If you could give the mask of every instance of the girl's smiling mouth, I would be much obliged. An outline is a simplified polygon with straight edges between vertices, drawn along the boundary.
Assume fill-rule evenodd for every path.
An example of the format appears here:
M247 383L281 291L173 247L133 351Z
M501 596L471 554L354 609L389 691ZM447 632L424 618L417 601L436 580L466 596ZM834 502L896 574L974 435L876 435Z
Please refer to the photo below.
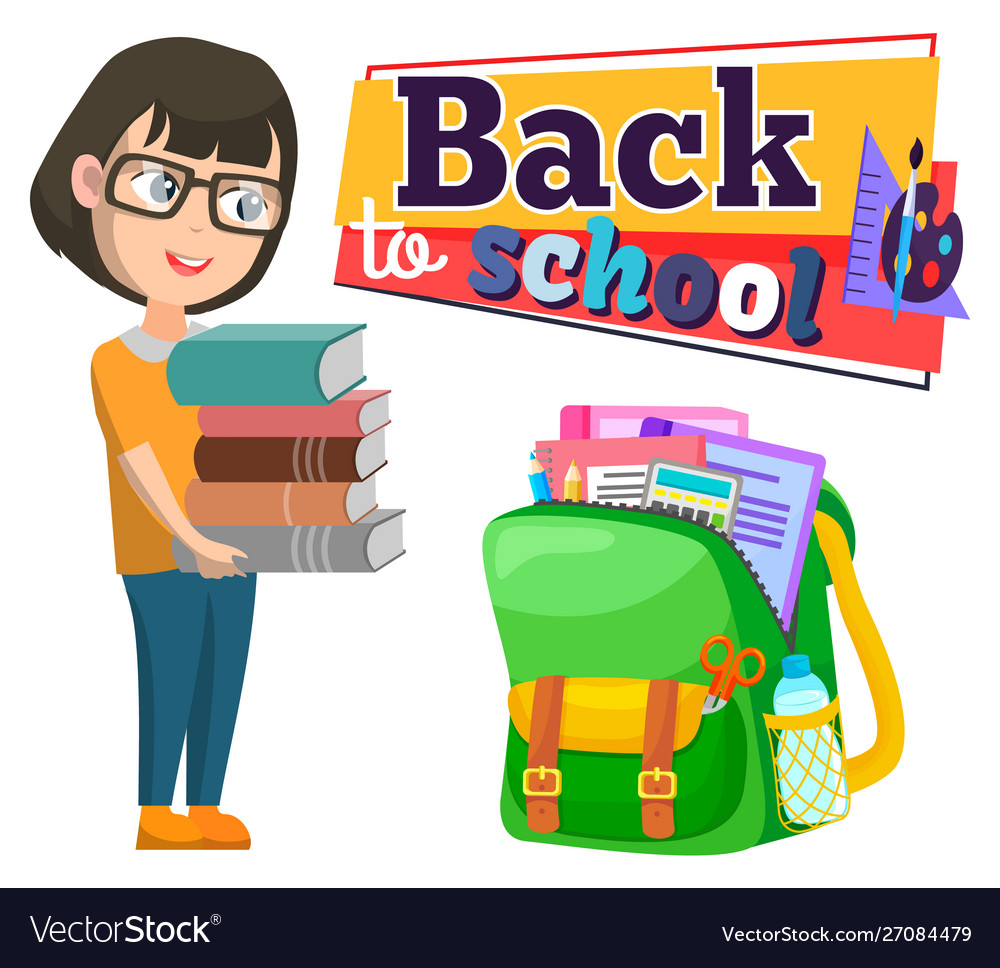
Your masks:
M202 271L213 261L211 257L204 259L196 259L179 256L174 254L169 251L165 251L168 263L179 275L186 276L192 276L196 275Z

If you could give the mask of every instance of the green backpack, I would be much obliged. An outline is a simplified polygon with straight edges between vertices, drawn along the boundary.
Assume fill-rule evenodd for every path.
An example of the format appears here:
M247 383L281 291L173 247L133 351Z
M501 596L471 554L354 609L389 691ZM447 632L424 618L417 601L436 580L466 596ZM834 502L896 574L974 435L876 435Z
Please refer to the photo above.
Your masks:
M903 741L902 708L888 657L858 589L852 565L854 530L846 506L835 490L824 481L788 635L757 577L726 534L663 512L581 503L543 502L508 513L489 523L484 536L484 567L511 683L508 703L511 714L500 813L508 833L521 840L651 853L700 854L730 852L802 832L843 817L798 809L794 790L819 754L816 742L802 744L802 736L825 737L825 786L851 794L885 776L898 763ZM879 735L869 752L848 760L843 744L826 589L831 580L875 701ZM801 717L773 716L773 693L782 675L782 658L799 649L834 698L824 710ZM737 685L724 707L702 714L712 675L702 666L701 653L730 643L737 654L749 646L762 653L763 678L755 681L752 658L743 661L740 671L753 685Z

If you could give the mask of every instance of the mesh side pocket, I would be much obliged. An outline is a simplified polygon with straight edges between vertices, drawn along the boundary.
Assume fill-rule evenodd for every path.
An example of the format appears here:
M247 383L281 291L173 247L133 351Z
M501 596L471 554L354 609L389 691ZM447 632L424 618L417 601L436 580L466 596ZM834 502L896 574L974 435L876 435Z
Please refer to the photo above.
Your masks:
M839 699L835 698L830 704L815 712L799 716L764 715L770 743L780 821L787 829L799 832L843 819L850 810L850 796L847 788L846 767Z

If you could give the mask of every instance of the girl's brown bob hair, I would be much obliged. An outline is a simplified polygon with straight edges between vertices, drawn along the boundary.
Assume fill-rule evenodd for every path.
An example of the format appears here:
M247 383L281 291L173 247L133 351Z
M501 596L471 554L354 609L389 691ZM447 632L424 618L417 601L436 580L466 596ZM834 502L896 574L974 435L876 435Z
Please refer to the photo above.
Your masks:
M136 45L114 56L92 82L61 129L38 170L30 192L31 214L44 241L101 285L136 303L145 304L145 297L114 280L100 259L93 236L91 210L79 204L73 195L70 176L76 157L92 153L105 167L112 150L129 126L153 106L154 112L147 144L156 141L169 121L168 150L196 159L207 158L218 145L218 160L264 168L272 152L272 128L281 152L279 179L283 209L287 212L291 199L297 163L297 134L291 105L278 77L263 60L250 54L205 41L188 38L164 38ZM205 312L233 302L255 287L271 262L287 217L277 229L265 236L259 253L249 272L238 284L213 299L185 308L191 312Z

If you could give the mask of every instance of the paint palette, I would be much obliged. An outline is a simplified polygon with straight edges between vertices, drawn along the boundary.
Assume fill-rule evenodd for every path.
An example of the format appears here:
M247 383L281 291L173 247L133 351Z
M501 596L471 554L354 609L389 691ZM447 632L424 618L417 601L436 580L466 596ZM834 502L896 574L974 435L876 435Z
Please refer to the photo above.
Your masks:
M668 460L654 459L648 465L641 506L647 509L667 512L703 525L711 524L718 530L731 534L742 485L742 477L738 474Z

